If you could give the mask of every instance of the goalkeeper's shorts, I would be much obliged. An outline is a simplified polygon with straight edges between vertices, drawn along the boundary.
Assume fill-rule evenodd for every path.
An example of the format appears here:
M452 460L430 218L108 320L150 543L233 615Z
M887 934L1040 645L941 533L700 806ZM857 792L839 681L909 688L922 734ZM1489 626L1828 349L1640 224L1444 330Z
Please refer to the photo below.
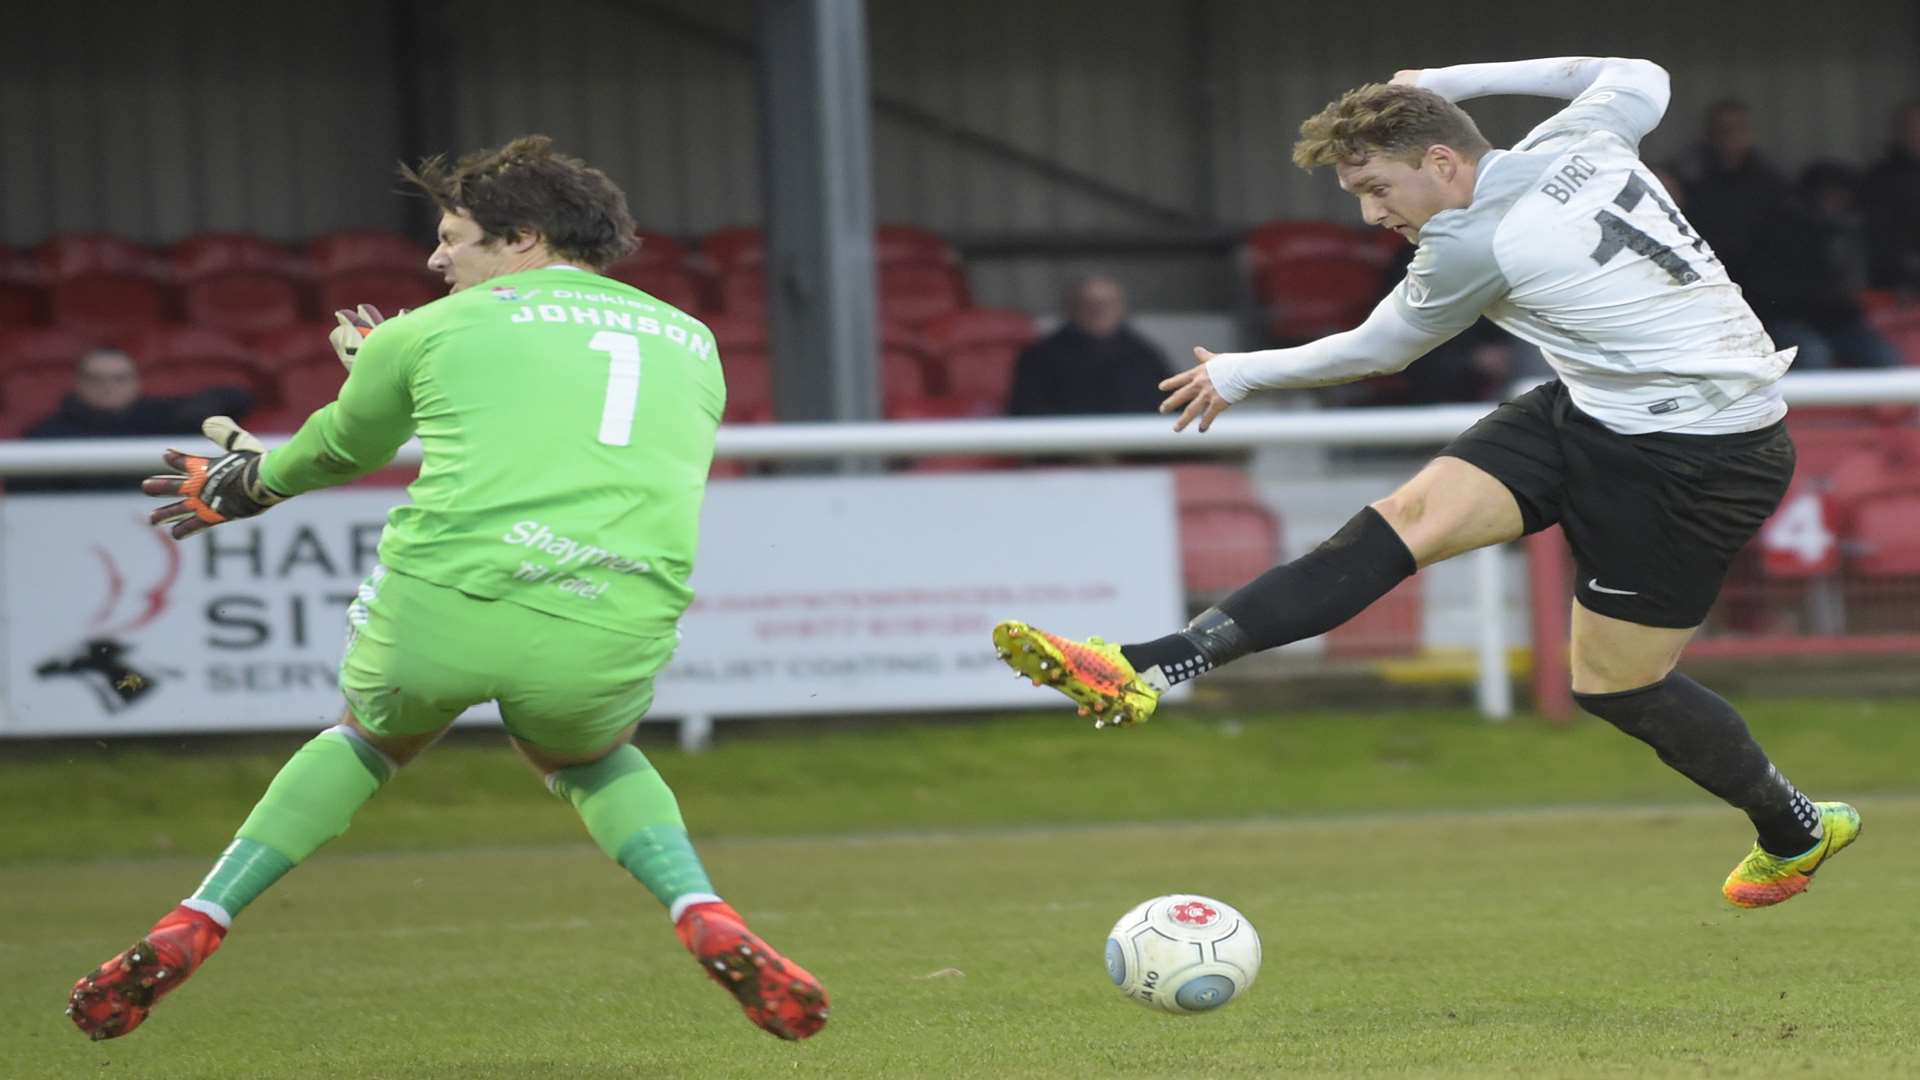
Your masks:
M378 735L405 736L438 732L470 707L496 701L506 728L514 737L557 753L582 753L605 747L622 729L640 719L652 703L655 674L672 658L678 635L650 639L627 636L550 615L506 601L486 600L376 565L348 611L349 626L339 682L357 722Z

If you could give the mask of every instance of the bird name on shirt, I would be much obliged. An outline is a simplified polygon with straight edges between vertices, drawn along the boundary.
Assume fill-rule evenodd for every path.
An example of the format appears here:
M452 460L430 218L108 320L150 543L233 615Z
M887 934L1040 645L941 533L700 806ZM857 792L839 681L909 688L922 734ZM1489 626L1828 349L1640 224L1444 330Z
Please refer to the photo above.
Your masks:
M1580 154L1573 154L1567 163L1561 166L1554 178L1549 180L1537 190L1564 205L1584 183L1598 172L1598 167Z
M522 324L537 322L562 323L621 330L637 334L661 336L686 347L696 358L713 359L714 345L710 334L696 324L689 326L634 311L620 310L622 306L658 311L658 307L639 300L613 294L554 289L547 294L557 300L576 300L579 304L522 304L511 314L510 322ZM671 312L673 318L688 319L683 314Z

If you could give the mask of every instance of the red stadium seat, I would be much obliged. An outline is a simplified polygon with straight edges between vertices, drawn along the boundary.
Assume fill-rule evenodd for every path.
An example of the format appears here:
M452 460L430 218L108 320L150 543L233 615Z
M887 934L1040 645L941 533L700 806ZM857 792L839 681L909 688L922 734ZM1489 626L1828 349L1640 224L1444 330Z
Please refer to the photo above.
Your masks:
M1189 591L1206 596L1235 588L1268 569L1277 558L1280 536L1278 521L1260 499L1245 468L1198 464L1177 466L1174 470L1175 495L1179 518L1185 580Z
M252 364L223 360L188 361L142 365L142 389L145 394L157 397L176 397L192 395L220 387L242 387L255 396L256 401L270 400L278 393L272 384L264 379Z
M1914 541L1920 534L1920 492L1908 492L1876 499L1859 507L1854 516L1850 540L1854 554L1850 565L1854 572L1865 577L1920 577L1920 544Z
M1907 366L1920 366L1920 306L1888 308L1874 312L1871 316L1872 325L1899 349Z
M765 274L757 267L727 271L718 280L718 300L720 309L731 315L764 319L767 307Z
M965 308L929 321L918 328L929 350L938 353L958 348L985 346L1011 347L1017 351L1035 339L1038 333L1035 321L1026 313L1009 309L989 308Z
M881 265L876 274L880 314L886 319L916 325L968 306L968 294L964 277L951 265L927 263Z
M170 253L172 271L179 280L190 281L211 276L240 273L269 275L297 280L311 277L311 267L307 257L265 238L249 234L212 232L198 234L176 243Z
M218 331L192 325L164 324L120 337L117 341L143 365L192 361L225 361L258 368L257 353L231 336Z
M894 420L934 420L977 419L993 415L993 411L983 411L977 402L954 398L926 397L921 399L888 401L885 412L886 418ZM981 471L1009 468L1018 464L1018 459L999 455L971 454L946 454L921 457L912 460L909 470L917 472L952 472Z
M978 401L962 398L930 395L916 399L903 398L887 403L886 418L904 420L977 419L992 417L995 413L981 411Z
M105 337L66 327L15 327L0 331L0 371L54 364L71 366L89 349L105 343Z
M1248 255L1256 272L1277 263L1302 260L1354 258L1377 261L1382 265L1389 260L1380 256L1388 249L1372 233L1393 236L1384 230L1361 231L1343 224L1314 220L1274 220L1255 227L1246 236Z
M238 336L253 339L296 323L301 317L300 293L288 279L261 273L241 272L211 275L188 283L182 289L182 301L186 319L191 323Z
M951 266L958 264L958 256L951 244L937 234L917 227L894 224L882 224L875 229L874 256L878 265L903 262ZM756 225L715 230L702 237L699 250L715 270L721 272L761 266L765 260L767 248L764 231Z
M1763 525L1756 537L1761 572L1768 578L1792 580L1823 576L1836 570L1840 564L1839 511L1834 500L1828 497L1823 480L1802 474L1796 477L1776 510Z
M1354 618L1328 632L1325 639L1326 655L1331 659L1350 659L1417 655L1424 646L1424 575L1416 575L1404 581Z
M958 253L946 239L931 231L916 227L897 224L882 224L876 227L874 239L874 256L877 264L912 263L953 266L959 263Z
M698 311L709 307L705 280L696 272L683 266L644 261L630 257L617 261L605 268L604 275L632 286L683 311Z
M48 311L52 323L106 336L113 336L163 322L169 315L168 297L158 281L150 277L104 272L71 277L55 282L48 291Z
M0 326L24 326L40 323L44 308L44 294L42 290L31 286L13 282L0 281Z
M632 260L647 265L663 265L680 266L685 264L689 253L685 245L671 235L643 230L636 230L635 237L638 246L620 261Z
M722 359L727 389L727 400L724 419L729 422L750 422L771 417L773 398L772 369L764 355L756 355L746 350L738 350L730 357L722 350Z
M320 323L303 322L286 326L262 335L254 342L260 364L265 371L276 372L308 364L339 363L327 337L337 324L332 322Z
M765 255L765 241L763 231L756 226L721 229L708 233L701 239L699 251L716 272L722 273L745 268L757 268L763 263Z
M883 349L880 356L882 398L884 403L915 401L928 397L929 381L926 367L921 356L916 352L899 349Z
M747 350L756 352L764 356L768 350L769 337L765 319L724 314L714 314L703 320L714 338L716 346L721 352L723 362L737 350Z
M1898 294L1891 290L1870 288L1859 291L1857 298L1863 310L1871 316L1884 311L1898 308L1900 304Z
M1279 526L1271 514L1259 505L1221 502L1183 505L1178 512L1184 583L1189 592L1204 595L1218 595L1239 587L1273 566L1280 544Z
M1356 326L1363 321L1386 290L1381 268L1377 264L1354 257L1328 257L1278 262L1266 267L1256 276L1256 299L1269 313L1270 332L1278 339L1296 341L1309 340Z
M387 316L397 314L400 310L418 308L446 294L446 287L440 279L424 271L393 268L365 268L330 274L322 278L319 287L320 308L324 312L355 308L360 304L371 304Z
M31 259L10 249L0 248L0 328L38 323L45 317L45 293L43 277Z
M402 270L423 273L431 250L400 234L378 230L351 230L322 235L310 242L307 249L315 275L330 276L353 270L376 269Z
M218 385L242 385L261 402L270 402L276 397L276 388L267 376L257 353L232 337L209 328L187 325L159 325L122 338L119 343L140 363L144 392L159 397L190 393Z
M1189 464L1174 466L1172 470L1177 504L1184 506L1194 506L1208 504L1262 505L1250 477L1244 468L1222 465Z
M117 236L106 234L66 234L50 238L34 249L34 258L41 271L49 281L62 281L89 275L109 275L161 280L166 272L164 261L149 250Z
M15 435L52 414L73 387L74 368L71 361L18 366L0 373L0 428L9 436Z
M900 349L925 353L925 339L913 326L897 321L882 318L878 329L882 349Z
M994 402L996 412L1004 412L1019 353L1038 336L1034 320L1024 313L1005 309L969 308L936 317L919 327L936 375L934 382L944 394L969 400Z
M287 435L297 431L308 415L282 406L263 409L257 409L248 415L245 423L248 430L258 435Z
M284 409L293 415L296 426L312 413L335 399L347 375L346 371L335 359L324 362L307 364L282 371L278 377L279 398Z

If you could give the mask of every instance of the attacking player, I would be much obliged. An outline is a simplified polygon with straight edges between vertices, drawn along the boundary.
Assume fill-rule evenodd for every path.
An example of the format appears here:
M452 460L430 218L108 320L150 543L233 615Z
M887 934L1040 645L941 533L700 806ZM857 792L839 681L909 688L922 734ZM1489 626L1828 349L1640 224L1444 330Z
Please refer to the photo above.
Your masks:
M654 677L675 651L678 619L689 604L698 519L725 395L719 358L706 327L672 307L595 271L630 249L635 229L623 192L605 175L532 136L449 163L438 156L402 173L443 212L429 267L448 281L450 296L390 321L370 309L343 318L334 342L351 370L337 400L316 412L285 447L270 451L223 416L208 420L204 432L227 452L209 458L169 451L172 474L144 481L147 494L178 499L151 515L177 538L260 512L301 493L346 482L384 466L417 433L425 461L408 503L392 510L374 567L351 607L340 682L348 704L341 722L306 744L282 769L199 888L130 948L78 981L68 1015L96 1040L128 1034L222 944L233 918L313 851L345 831L355 811L471 706L496 701L511 741L556 795L574 805L596 843L666 905L679 938L758 1026L787 1040L812 1036L827 1020L827 995L812 976L765 944L715 892L686 832L673 792L630 740L652 700Z
M1708 246L1696 235L1637 151L1669 103L1668 73L1644 59L1560 58L1415 70L1349 92L1303 124L1292 157L1303 168L1332 165L1342 188L1358 198L1363 218L1418 245L1405 279L1358 328L1291 349L1216 355L1197 348L1198 365L1161 383L1177 431L1198 420L1199 431L1254 390L1322 386L1398 371L1484 316L1542 350L1559 377L1498 408L1455 440L1398 491L1362 510L1316 550L1267 572L1174 634L1130 645L1070 640L1011 621L994 630L999 652L1020 673L1065 692L1101 725L1147 721L1165 689L1244 655L1324 633L1353 617L1423 566L1562 524L1578 568L1570 645L1574 699L1584 708L1651 746L1663 762L1751 817L1758 842L1724 882L1723 895L1743 908L1777 904L1805 890L1814 871L1858 837L1860 815L1843 802L1812 803L1774 767L1731 704L1674 668L1714 601L1731 559L1773 511L1791 480L1795 456L1777 383L1793 356L1776 348ZM1500 93L1573 99L1510 150L1493 149L1457 102Z

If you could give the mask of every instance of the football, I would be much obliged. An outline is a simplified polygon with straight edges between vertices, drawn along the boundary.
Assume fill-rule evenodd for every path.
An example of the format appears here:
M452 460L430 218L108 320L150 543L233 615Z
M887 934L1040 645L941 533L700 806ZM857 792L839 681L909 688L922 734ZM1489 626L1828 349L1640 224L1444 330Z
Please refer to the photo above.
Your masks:
M1253 985L1261 963L1261 944L1255 928L1236 908L1209 897L1175 893L1148 900L1133 908L1116 923L1105 945L1108 977L1126 996L1144 1005L1179 1014L1211 1011L1244 994Z

